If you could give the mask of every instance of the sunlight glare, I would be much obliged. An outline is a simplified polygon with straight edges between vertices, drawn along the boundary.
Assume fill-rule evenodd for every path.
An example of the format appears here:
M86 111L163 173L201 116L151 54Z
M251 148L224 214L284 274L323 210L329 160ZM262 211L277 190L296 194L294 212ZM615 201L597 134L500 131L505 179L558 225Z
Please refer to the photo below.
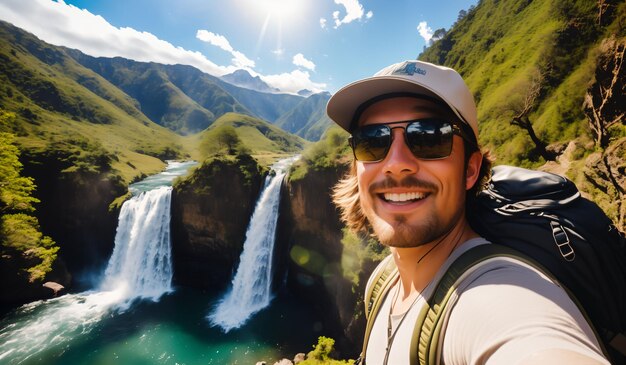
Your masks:
M269 16L277 20L283 21L288 20L302 10L303 1L299 0L252 0L251 2L253 3L259 12L265 16Z

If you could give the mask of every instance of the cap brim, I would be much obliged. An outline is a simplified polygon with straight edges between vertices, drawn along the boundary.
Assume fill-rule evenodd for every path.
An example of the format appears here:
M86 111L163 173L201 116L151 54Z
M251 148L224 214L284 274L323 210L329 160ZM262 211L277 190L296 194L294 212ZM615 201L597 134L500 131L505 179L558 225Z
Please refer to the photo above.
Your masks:
M363 79L350 84L342 88L331 97L327 105L327 113L329 117L345 130L349 131L352 120L357 109L364 103L376 97L392 93L407 92L436 98L443 101L460 118L464 121L464 119L455 108L452 107L446 100L426 86L406 79L407 78L392 76L374 76L374 77Z

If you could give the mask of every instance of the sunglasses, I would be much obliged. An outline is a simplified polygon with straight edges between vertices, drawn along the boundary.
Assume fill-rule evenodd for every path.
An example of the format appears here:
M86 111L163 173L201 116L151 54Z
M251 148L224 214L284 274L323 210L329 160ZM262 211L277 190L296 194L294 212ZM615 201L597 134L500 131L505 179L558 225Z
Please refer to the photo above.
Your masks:
M404 129L405 143L416 158L424 160L433 160L446 158L451 154L454 134L459 135L466 140L472 142L473 138L457 124L440 118L426 118L421 119L369 125L358 128L352 132L349 142L356 160L364 162L380 162L386 157L392 143L392 130L399 128ZM407 124L404 126L390 127L397 124Z

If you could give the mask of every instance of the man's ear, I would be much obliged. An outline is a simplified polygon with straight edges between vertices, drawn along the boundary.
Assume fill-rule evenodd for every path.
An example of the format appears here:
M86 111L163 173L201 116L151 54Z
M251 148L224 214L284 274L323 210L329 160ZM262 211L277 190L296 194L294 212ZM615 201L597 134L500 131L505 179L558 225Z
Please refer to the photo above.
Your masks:
M470 157L467 164L465 181L466 185L466 190L470 190L476 183L480 173L483 157L479 151L475 151Z

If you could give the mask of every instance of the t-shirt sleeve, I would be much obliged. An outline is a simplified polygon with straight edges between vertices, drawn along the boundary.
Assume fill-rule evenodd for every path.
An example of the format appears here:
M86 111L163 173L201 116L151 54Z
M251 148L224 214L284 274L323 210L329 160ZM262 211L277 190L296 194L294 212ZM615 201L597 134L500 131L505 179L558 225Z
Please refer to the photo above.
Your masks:
M459 364L516 364L528 357L541 351L558 349L573 351L609 364L603 355L593 331L578 308L563 289L535 270L515 262L504 262L469 277L462 283L453 299L455 303L450 313L443 343L443 360L446 365Z

